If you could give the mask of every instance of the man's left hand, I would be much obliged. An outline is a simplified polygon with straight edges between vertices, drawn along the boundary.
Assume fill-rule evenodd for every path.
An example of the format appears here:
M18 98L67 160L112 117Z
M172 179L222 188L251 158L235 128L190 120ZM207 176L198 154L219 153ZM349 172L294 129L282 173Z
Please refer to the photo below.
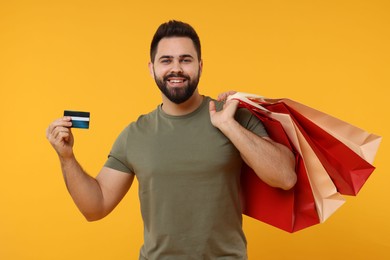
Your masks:
M225 127L228 127L230 123L234 122L236 123L234 116L238 106L239 102L238 100L228 100L224 105L222 110L220 111L216 111L216 106L214 101L210 101L209 105L209 109L211 122L213 125L221 130Z

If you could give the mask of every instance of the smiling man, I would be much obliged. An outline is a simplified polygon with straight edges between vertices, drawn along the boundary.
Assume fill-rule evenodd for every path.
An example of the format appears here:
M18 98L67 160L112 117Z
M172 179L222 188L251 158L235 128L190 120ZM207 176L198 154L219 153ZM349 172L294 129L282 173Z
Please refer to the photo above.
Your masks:
M115 142L104 166L95 178L86 173L75 158L73 151L73 136L70 128L72 124L70 117L64 117L54 121L47 129L47 137L59 156L66 185L75 203L87 219L91 221L101 219L111 212L130 188L135 176L139 183L139 196L144 224L144 243L140 251L140 259L170 259L247 259L245 236L242 229L242 219L240 199L240 172L243 161L249 165L263 181L274 187L289 189L295 185L294 157L287 148L270 140L261 122L245 109L237 109L239 101L231 100L223 103L228 93L221 96L221 100L214 100L199 93L198 86L203 66L199 37L191 26L182 22L170 21L161 25L157 30L151 43L149 70L162 94L162 104L148 114L140 116L137 121L130 123L121 133Z
M151 46L151 61L149 65L150 72L163 95L163 100L164 110L171 110L170 104L173 103L172 111L167 113L177 113L176 107L192 109L192 104L196 107L200 104L202 97L200 96L197 88L202 70L202 63L200 55L201 50L199 38L193 30L191 37L163 37L167 33L162 30L158 30L153 38ZM183 111L184 114L189 111Z
M180 104L188 100L193 94L197 90L197 86L199 82L202 66L202 62L198 60L196 51L190 48L193 44L190 38L170 38L162 39L159 43L159 51L157 54L157 60L153 57L154 61L149 63L150 70L159 88L165 97L176 104ZM191 53L183 54L183 51L191 50ZM170 53L170 55L160 55L165 52ZM177 49L168 50L176 45Z

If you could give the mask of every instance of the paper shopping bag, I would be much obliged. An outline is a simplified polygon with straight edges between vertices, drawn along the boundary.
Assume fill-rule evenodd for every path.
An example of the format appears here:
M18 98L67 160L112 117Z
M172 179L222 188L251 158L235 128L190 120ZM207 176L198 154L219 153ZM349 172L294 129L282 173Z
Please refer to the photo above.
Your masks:
M375 167L362 158L343 143L297 112L291 108L288 109L298 123L302 132L315 152L332 179L340 193L347 195L356 195L360 190L375 168Z
M241 176L241 186L243 202L243 213L249 216L288 232L294 232L319 223L320 222L307 174L301 157L290 143L288 138L281 125L278 121L274 120L252 110L252 111L263 123L267 130L270 137L274 140L287 146L295 153L296 159L296 170L298 181L294 187L288 191L272 187L263 182L254 172L250 167L244 165Z
M332 181L318 159L297 128L288 114L283 114L272 112L265 112L261 108L242 102L241 106L247 108L258 117L272 118L281 124L290 142L295 149L296 153L300 155L303 160L297 165L298 172L297 189L299 190L302 188L306 189L305 191L313 194L318 217L320 222L324 222L328 218L345 202L344 198L338 193ZM296 213L296 218L297 224L305 225L305 221L303 217ZM283 133L277 132L269 136L277 141ZM302 197L296 196L296 203L301 207L307 202L301 201ZM273 131L274 125L266 125L266 121L262 120L265 125L268 132ZM251 182L256 182L257 176L253 172ZM309 185L303 185L306 178L309 182ZM269 207L273 205L271 200ZM261 190L261 186L257 191ZM259 193L257 197L261 197ZM304 221L300 222L302 218Z
M308 142L300 131L298 127L294 124L296 128L296 132L298 137L300 150L306 167L306 169L311 186L314 198L315 198L316 206L321 224L327 219L340 207L345 203L345 200L338 191L332 180L323 166L321 162Z
M283 102L284 99L266 99L262 97L251 94L241 93L237 93L230 98L241 99L248 103L253 103L250 105L257 105L261 104L263 110L290 114L303 133L332 179L340 193L350 195L356 195L364 184L375 168L363 158L353 151L346 145L335 137L324 130Z
M242 93L237 93L257 103L262 104L266 103L269 104L278 103L282 102L296 111L300 114L307 118L322 129L336 138L364 159L369 163L372 164L373 162L380 144L382 137L368 132L349 123L334 117L330 115L290 99L285 98L279 99L264 98L264 97L254 94Z
M290 99L282 99L275 101L284 103L305 117L328 133L330 134L343 143L369 163L373 163L377 151L382 138L379 136L368 132L339 119ZM273 100L267 100L271 102Z

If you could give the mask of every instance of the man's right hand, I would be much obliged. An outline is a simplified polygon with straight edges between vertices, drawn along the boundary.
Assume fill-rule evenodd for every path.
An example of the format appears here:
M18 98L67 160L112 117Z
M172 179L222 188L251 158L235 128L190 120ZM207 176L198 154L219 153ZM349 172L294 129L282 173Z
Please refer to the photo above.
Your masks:
M71 117L63 117L52 122L46 130L46 136L49 141L58 154L61 162L61 167L65 182L68 190L78 208L88 221L94 221L102 218L111 212L122 199L129 189L134 179L134 174L123 172L106 167L103 167L96 177L92 177L86 173L76 159L73 153L73 145L74 141L70 126L72 126Z
M52 122L49 126L46 131L46 136L50 143L53 147L57 153L59 157L64 159L69 158L73 156L73 149L74 139L70 127L72 126L71 117L63 117Z

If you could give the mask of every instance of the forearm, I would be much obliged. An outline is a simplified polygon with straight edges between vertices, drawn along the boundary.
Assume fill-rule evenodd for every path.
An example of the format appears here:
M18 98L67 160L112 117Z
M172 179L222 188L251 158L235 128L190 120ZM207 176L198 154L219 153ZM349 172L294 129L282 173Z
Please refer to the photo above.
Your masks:
M264 182L271 186L281 188L287 190L293 187L296 182L295 163L295 159L291 151L287 147L267 139L260 137L243 127L236 120L230 120L220 126L220 130L227 136L239 151L243 159L255 172Z
M74 156L67 158L61 158L60 156L61 167L66 186L73 200L79 209L86 219L90 221L97 220L105 216L104 207L104 203L103 194L99 184L96 179L88 175L82 168Z

